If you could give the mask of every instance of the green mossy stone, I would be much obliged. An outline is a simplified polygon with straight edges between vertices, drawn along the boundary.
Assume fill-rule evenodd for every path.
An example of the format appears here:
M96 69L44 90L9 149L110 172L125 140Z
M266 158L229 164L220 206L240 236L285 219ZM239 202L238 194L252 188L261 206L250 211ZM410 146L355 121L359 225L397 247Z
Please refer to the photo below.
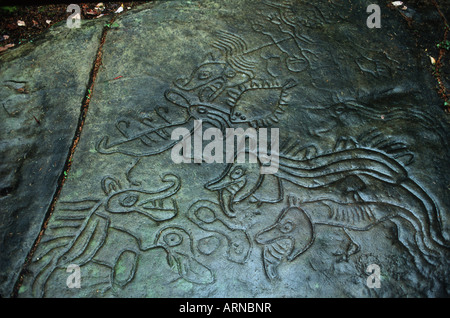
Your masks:
M415 297L444 296L448 269L443 246L449 235L448 123L440 108L427 58L416 46L411 33L396 11L382 9L382 29L367 29L367 1L230 1L166 1L152 3L116 17L117 28L109 28L103 48L102 61L69 175L35 255L43 259L30 265L23 283L22 297ZM169 137L175 128L193 129L194 119L203 121L203 128L279 128L282 159L277 174L260 177L258 164L195 163L175 164L170 152L175 142ZM84 285L80 290L67 289L65 268L70 264L81 265ZM381 267L381 289L367 287L367 267L373 263ZM121 255L136 255L136 262L122 261L132 259Z

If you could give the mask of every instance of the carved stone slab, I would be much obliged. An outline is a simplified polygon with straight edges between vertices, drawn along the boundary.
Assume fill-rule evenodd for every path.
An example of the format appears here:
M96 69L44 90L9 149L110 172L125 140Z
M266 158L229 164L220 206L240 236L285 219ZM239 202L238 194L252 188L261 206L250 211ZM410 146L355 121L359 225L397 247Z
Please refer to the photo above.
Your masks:
M427 56L415 49L414 39L397 15L382 5L382 29L367 28L366 1L234 1L174 1L157 3L150 8L118 17L118 28L111 29L104 45L103 61L71 171L20 290L19 297L53 297L369 297L442 296L448 293L449 229L448 126L433 88L433 80L425 66ZM260 163L173 163L170 151L177 141L171 140L172 130L183 127L193 132L195 120L203 122L203 128L280 128L280 165L276 174L260 174ZM81 288L68 288L69 264L80 267ZM368 283L374 264L379 270L379 289Z
M45 217L57 188L58 180L62 174L79 118L81 105L85 95L91 69L100 40L103 25L99 23L85 22L82 30L72 30L66 27L65 23L54 27L48 32L31 42L3 54L0 58L0 245L0 297L9 297L18 278L25 259L40 232Z

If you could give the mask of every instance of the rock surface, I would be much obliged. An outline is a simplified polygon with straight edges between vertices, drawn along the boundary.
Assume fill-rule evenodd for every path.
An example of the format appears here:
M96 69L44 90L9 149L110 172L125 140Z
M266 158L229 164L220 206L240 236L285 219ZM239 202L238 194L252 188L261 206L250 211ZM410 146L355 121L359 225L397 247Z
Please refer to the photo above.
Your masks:
M68 177L18 293L20 297L428 297L448 296L449 215L448 174L449 159L447 115L443 114L428 67L429 58L417 49L410 31L396 13L381 5L382 29L366 27L368 1L324 1L317 4L304 1L233 1L179 1L161 2L118 17L103 46L102 60L88 114ZM278 172L262 175L259 163L174 163L171 148L178 142L170 137L175 128L194 130L194 121L202 120L203 130L210 128L279 129L280 159ZM77 277L66 270L72 264L80 267L81 288L68 288L67 282ZM372 268L379 269L380 288L371 288Z
M3 105L0 114L0 206L0 296L5 297L10 295L23 265L24 261L39 233L61 177L80 115L80 110L99 43L103 26L98 23L84 23L82 30L69 29L62 23L35 41L0 56L0 99Z

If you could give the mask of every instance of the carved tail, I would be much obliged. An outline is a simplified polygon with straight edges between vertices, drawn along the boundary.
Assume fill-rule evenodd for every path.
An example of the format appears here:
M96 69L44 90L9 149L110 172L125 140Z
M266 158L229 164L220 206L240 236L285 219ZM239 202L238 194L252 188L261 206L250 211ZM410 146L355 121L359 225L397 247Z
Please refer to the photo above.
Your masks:
M279 171L276 175L302 187L309 188L314 188L330 184L351 175L355 175L362 174L371 176L391 184L398 184L408 178L406 170L396 161L380 152L374 150L362 149L348 149L329 154L325 154L306 160L296 160L280 156Z
M427 212L416 215L420 220L422 224L422 228L424 235L427 240L429 247L433 250L439 251L441 249L447 250L447 252L450 252L450 242L443 237L443 230L441 217L439 208L433 200L417 183L410 179L402 181L401 185L415 196L420 199L422 206L421 208ZM412 207L412 209L417 210L417 207Z

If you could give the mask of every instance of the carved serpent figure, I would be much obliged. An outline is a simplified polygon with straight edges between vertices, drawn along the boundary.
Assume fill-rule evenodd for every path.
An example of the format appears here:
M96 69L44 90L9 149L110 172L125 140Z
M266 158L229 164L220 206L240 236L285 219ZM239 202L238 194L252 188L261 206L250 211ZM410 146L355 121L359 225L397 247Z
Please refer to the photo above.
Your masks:
M279 259L284 257L290 262L309 248L314 240L316 225L323 225L341 228L350 239L349 231L368 231L381 222L389 220L397 225L399 241L405 246L414 258L418 266L437 265L437 259L448 258L449 244L442 236L439 209L431 198L416 182L409 178L407 172L400 163L375 149L353 148L319 155L312 158L300 159L281 155L279 159L279 171L272 175L260 174L260 162L256 164L234 162L228 165L219 178L212 180L205 185L207 189L218 192L220 204L224 213L229 217L236 217L238 211L235 205L247 199L257 205L284 201L285 185L289 184L300 191L295 196L300 197L302 192L306 198L297 200L289 199L288 206L282 211L274 224L262 230L256 237L256 241L266 247L278 244L278 252L272 251L272 258ZM359 245L355 242L347 257L359 251ZM262 194L265 187L272 187L264 193L272 193L274 197L268 198ZM412 225L413 231L405 228ZM271 253L266 248L264 254Z

